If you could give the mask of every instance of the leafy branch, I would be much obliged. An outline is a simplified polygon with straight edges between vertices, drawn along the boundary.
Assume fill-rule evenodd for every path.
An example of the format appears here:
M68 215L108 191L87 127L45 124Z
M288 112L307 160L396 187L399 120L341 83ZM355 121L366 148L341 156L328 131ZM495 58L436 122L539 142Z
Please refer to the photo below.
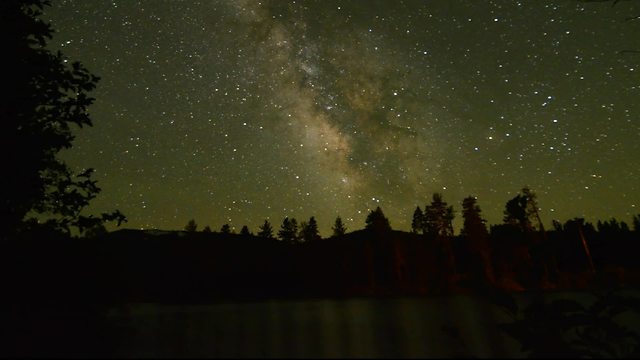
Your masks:
M521 344L521 350L528 353L529 357L566 357L581 358L604 357L611 358L640 356L640 335L619 323L618 319L631 313L640 314L640 299L637 294L626 294L619 289L596 295L596 299L591 305L586 306L577 301L564 298L546 301L542 293L534 294L532 302L521 310L511 294L494 292L493 297L494 303L504 309L512 318L512 322L500 324L499 328Z

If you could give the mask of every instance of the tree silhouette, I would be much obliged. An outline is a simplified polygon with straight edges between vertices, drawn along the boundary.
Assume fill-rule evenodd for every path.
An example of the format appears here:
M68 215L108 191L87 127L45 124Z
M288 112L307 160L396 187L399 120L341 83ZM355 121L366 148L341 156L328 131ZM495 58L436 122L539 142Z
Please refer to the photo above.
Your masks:
M537 229L544 232L544 227L539 215L537 197L534 192L527 187L524 187L520 193L506 203L504 214L504 223L516 226L526 231L529 231Z
M320 239L317 222L313 216L306 222L301 222L300 227L300 233L299 237L306 242L312 241Z
M504 221L506 226L510 227L516 231L512 238L520 243L520 260L519 265L530 261L528 269L521 270L520 273L526 275L523 281L528 282L532 285L536 284L541 285L548 284L549 281L556 282L558 274L558 268L556 256L553 249L553 245L549 241L541 219L539 213L536 194L527 187L524 187L520 193L506 203L504 214Z
M197 225L194 219L191 219L187 224L184 229L189 232L196 232L197 230Z
M463 226L461 230L461 235L466 241L471 253L479 259L485 279L493 282L493 272L490 255L489 234L486 226L486 222L482 217L480 208L475 197L469 196L463 200L462 207ZM478 269L472 268L472 271L477 271Z
M584 259L586 259L589 270L593 273L595 273L595 268L590 248L587 241L586 235L593 234L595 230L592 224L586 222L584 218L574 218L565 222L564 226L560 226L560 231L562 231L565 239L579 239L580 250L577 252L575 248L571 249L571 259L574 264L579 261L580 256L578 255L581 251L584 255Z
M82 211L101 190L91 178L93 169L86 169L76 176L63 161L57 158L59 152L72 146L74 125L80 128L93 125L86 110L95 100L86 94L94 89L99 78L87 71L80 62L70 62L59 52L53 53L45 47L53 32L50 24L39 19L45 6L49 6L50 2L46 0L0 1L0 23L3 48L9 55L4 60L2 77L5 88L0 104L0 152L13 155L5 157L5 182L0 189L1 194L3 227L1 237L6 238L42 224L49 229L68 234L75 228L81 233L106 221L116 220L119 224L127 219L119 211L104 213L97 217L81 215Z
M296 219L291 217L290 222L289 221L292 236L291 241L293 242L297 242L299 239L298 235L299 229L299 227Z
M207 225L203 228L202 232L207 233L211 233L212 231L212 230L209 225Z
M599 290L589 293L595 299L587 303L566 297L549 299L540 292L528 295L533 299L522 309L513 295L500 291L496 291L489 295L489 299L502 308L511 319L507 322L498 324L498 328L518 341L526 358L546 358L550 357L567 358L637 358L640 354L640 334L623 319L635 318L640 314L639 299L635 293L626 293L624 288L604 291Z
M247 226L248 225L245 225L241 228L240 235L246 236L251 235L251 234Z
M563 230L563 225L557 220L553 219L552 221L552 225L555 231L560 232L564 231Z
M257 235L258 236L263 238L272 239L274 238L273 229L269 221L265 219L264 224L259 227L259 231Z
M424 225L425 221L423 212L419 206L417 206L413 214L412 225L412 232L417 233L424 233Z
M453 228L452 223L454 216L453 206L447 206L447 203L443 199L442 194L438 193L433 193L432 201L430 205L425 206L424 219L425 233L434 237L442 236L447 237L453 236Z
M443 199L442 194L438 193L434 193L430 204L425 206L424 215L424 220L425 234L429 239L433 239L437 245L436 252L436 257L438 262L437 266L441 272L441 283L436 285L440 290L444 290L447 285L446 282L447 278L457 272L453 247L453 228L452 223L454 216L453 207L448 205Z
M390 221L386 217L380 207L378 207L369 213L366 219L366 224L365 229L369 229L374 231L380 233L391 231Z
M475 238L487 238L488 234L487 228L485 224L486 222L481 215L481 210L477 203L476 197L470 196L463 200L462 206L463 226L461 230L461 235L466 237Z
M96 225L91 227L87 229L84 233L84 237L87 238L98 238L106 235L108 232L104 224L98 224Z
M231 229L230 225L226 223L227 224L222 225L220 232L224 234L229 234L231 233Z
M543 222L540 217L538 203L536 194L527 187L522 189L522 194L526 197L527 201L527 215L531 220L531 224L540 231L543 232L545 231Z
M283 241L287 243L292 243L297 242L298 238L298 225L296 219L294 218L289 219L288 217L285 217L281 226L281 228L278 232L278 237Z
M618 219L612 218L608 221L597 221L597 227L598 231L604 234L609 237L619 237L621 234L630 232L629 226L623 221L618 222Z
M530 222L526 214L526 206L527 208L526 198L525 198L519 194L513 198L508 201L505 206L504 215L503 219L504 223L524 229L527 229L531 227Z
M332 236L337 237L339 237L345 235L347 229L344 225L340 216L338 216L335 220L334 224L332 228L333 234Z

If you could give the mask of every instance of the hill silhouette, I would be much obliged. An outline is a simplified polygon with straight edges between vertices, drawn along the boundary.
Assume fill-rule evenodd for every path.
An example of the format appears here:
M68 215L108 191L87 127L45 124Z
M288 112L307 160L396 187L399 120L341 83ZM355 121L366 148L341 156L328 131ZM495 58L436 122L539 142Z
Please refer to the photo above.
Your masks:
M441 243L420 234L392 230L378 232L368 229L353 231L342 236L301 243L287 243L276 239L228 233L173 231L151 231L123 229L90 239L68 238L53 241L44 238L4 243L2 253L6 301L27 302L75 302L84 301L125 303L134 302L184 303L255 300L274 298L392 296L469 293L479 288L493 287L509 291L540 289L582 289L623 284L638 284L639 269L630 255L636 250L636 233L630 231L613 240L618 245L617 252L601 245L608 234L596 232L589 237L595 264L594 272L580 252L579 240L556 230L548 233L555 245L549 258L555 258L558 269L554 279L542 277L535 253L543 252L539 246L507 245L504 231L492 231L491 244L502 247L491 250L491 266L495 269L491 277L487 277L479 255L466 246L467 240L460 236L451 239L456 269L445 266ZM518 256L523 256L529 262L520 262Z

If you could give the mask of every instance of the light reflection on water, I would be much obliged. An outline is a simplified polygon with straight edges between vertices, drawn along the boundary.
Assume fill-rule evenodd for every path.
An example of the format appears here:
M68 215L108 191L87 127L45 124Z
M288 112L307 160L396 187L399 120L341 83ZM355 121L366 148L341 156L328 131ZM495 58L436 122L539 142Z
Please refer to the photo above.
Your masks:
M502 310L479 298L466 296L371 299L360 298L339 300L330 299L279 301L180 306L147 304L133 304L113 316L121 322L126 322L131 334L119 352L128 356L147 356L158 357L173 356L242 357L460 357L521 356L518 343L497 330L496 324L510 319Z
M456 295L401 298L354 298L348 299L278 300L259 302L223 303L204 305L186 305L132 304L113 312L110 318L128 330L116 354L145 357L271 357L275 358L326 357L524 357L518 342L498 330L497 324L507 322L511 319L505 310L478 296ZM592 294L584 292L557 292L544 295L546 300L563 298L575 300L588 306L595 298ZM621 322L636 332L640 331L640 318L627 316ZM521 309L531 301L530 294L519 294L514 296ZM635 297L640 295L637 291L631 290Z

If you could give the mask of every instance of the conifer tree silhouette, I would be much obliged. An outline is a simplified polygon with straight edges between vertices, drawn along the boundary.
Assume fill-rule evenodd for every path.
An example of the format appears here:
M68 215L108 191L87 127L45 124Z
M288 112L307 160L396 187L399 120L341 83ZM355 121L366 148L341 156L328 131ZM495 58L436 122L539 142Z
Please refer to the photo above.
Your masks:
M332 228L333 234L332 236L337 237L343 236L346 232L347 229L346 229L340 216L338 216L335 220L334 224Z
M259 227L259 231L257 235L258 236L263 238L272 239L274 238L273 229L269 221L265 219L264 224Z
M320 239L320 237L317 222L313 216L306 222L301 222L300 227L300 233L299 237L306 242L312 241Z
M194 219L191 219L187 224L184 229L189 232L193 232L197 231L197 224Z
M297 242L298 238L298 225L296 219L294 218L289 219L288 217L285 217L281 226L281 228L278 232L278 237L284 242L288 243L292 243Z
M365 228L380 233L391 231L390 223L388 219L384 214L380 207L378 207L369 213L366 219L366 224Z
M417 206L414 212L412 222L412 232L416 233L424 233L424 227L425 221L423 212L419 206Z

